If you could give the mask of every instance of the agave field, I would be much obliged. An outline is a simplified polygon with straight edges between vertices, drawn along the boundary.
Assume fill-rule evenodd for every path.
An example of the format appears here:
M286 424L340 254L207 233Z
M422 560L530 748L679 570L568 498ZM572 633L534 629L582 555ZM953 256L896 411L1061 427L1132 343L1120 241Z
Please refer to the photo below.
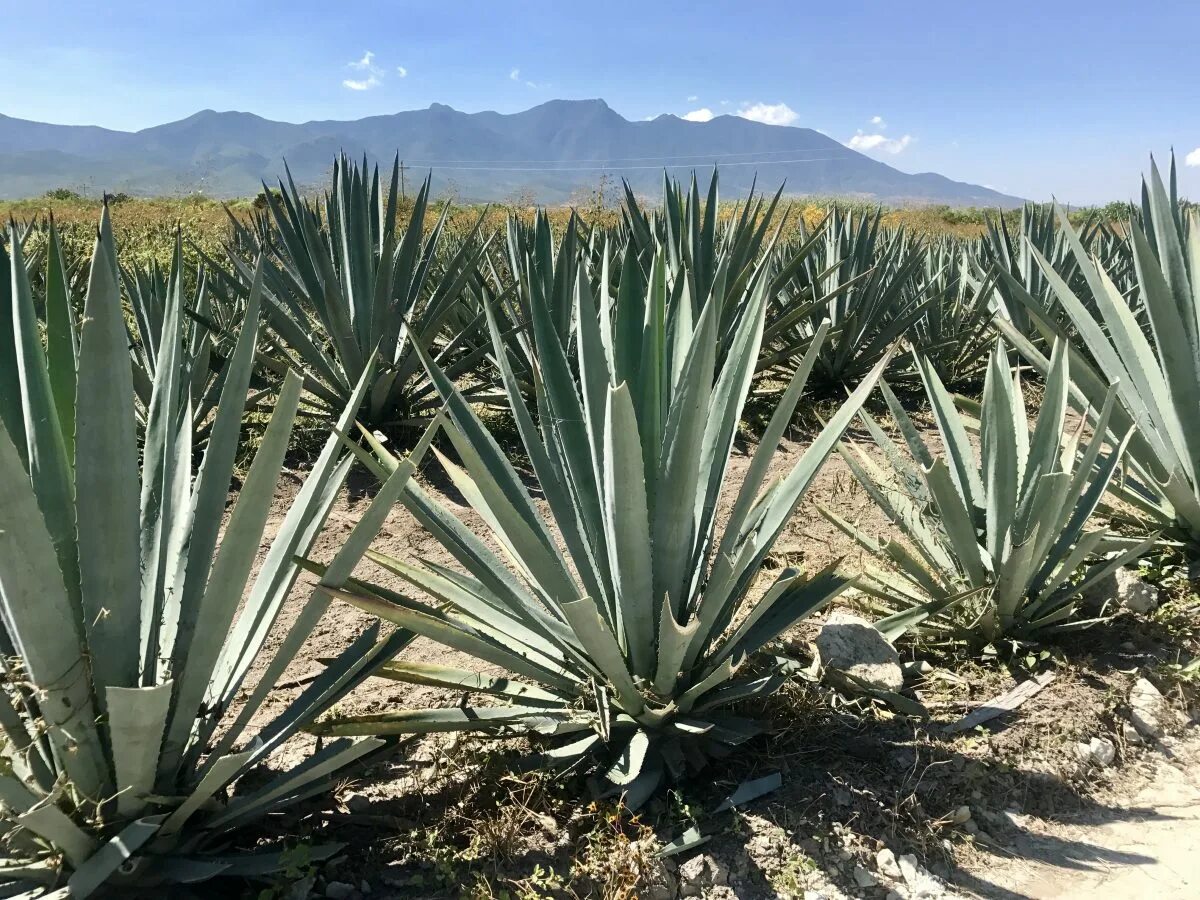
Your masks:
M859 897L900 893L870 844L843 822L830 866L808 836L757 872L681 874L709 846L760 846L763 826L810 835L830 825L817 794L889 811L885 837L952 862L979 849L968 801L921 794L908 779L922 751L962 775L980 803L989 733L952 724L1006 685L1080 682L1092 662L1123 652L1073 737L1126 734L1112 694L1139 673L1179 701L1199 679L1197 601L1188 576L1200 554L1200 222L1153 166L1138 203L1105 218L1034 206L967 235L909 229L868 208L795 209L778 192L723 203L717 186L667 182L659 206L626 193L618 213L457 211L420 191L401 203L398 166L382 172L340 157L325 192L304 193L290 179L199 231L193 222L156 250L122 248L113 229L126 204L105 205L83 248L79 228L36 215L10 221L0 247L0 601L4 688L0 693L0 889L4 896L306 896L692 896L803 896L817 875ZM821 623L836 606L876 656L865 662L828 653ZM841 734L881 742L883 781L854 767ZM1107 587L1136 573L1161 607L1129 609Z

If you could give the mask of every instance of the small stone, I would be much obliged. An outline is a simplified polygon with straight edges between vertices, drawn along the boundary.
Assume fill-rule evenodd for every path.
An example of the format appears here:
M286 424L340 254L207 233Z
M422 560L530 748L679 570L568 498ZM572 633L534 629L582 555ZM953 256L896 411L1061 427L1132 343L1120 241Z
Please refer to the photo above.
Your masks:
M963 824L963 828L966 833L972 835L976 835L979 831L979 827L973 819L970 819Z
M1115 745L1108 738L1094 737L1088 743L1076 743L1076 754L1085 765L1102 767L1108 767L1114 762L1116 754Z
M1153 684L1143 677L1138 679L1131 690L1129 699L1130 711L1130 721L1141 735L1148 738L1161 738L1165 732L1165 724L1169 716L1170 711L1166 700Z
M856 865L853 870L852 875L857 886L864 889L876 886L878 883L873 875L861 865Z
M899 863L905 882L909 889L909 898L932 898L944 896L945 891L943 886L935 877L922 867L913 854L907 854L899 857Z
M364 878L360 883L359 890L362 894L366 895L371 893L372 891L371 885Z
M887 848L883 848L876 854L876 866L880 873L887 877L894 879L899 879L904 876L898 864L894 852Z
M724 886L728 884L728 868L716 859L706 854L701 854L680 865L678 870L679 888L682 896L701 896L707 888Z
M1129 722L1122 723L1122 736L1126 743L1132 745L1142 745L1144 741L1141 735L1133 724Z
M369 812L372 804L370 798L363 794L355 792L351 792L342 796L342 803L350 814L361 814Z
M961 805L954 810L950 817L951 824L960 825L964 824L969 821L972 817L971 809L969 805Z
M1116 570L1089 588L1084 597L1085 601L1095 607L1109 607L1110 611L1117 609L1124 609L1142 615L1146 615L1154 611L1159 603L1159 592L1157 588L1144 582L1134 571L1124 568Z
M817 635L816 641L821 667L842 671L863 681L877 689L895 692L903 687L904 677L898 652L871 623L844 610L839 609L831 613Z
M356 894L356 890L353 885L345 882L337 881L332 881L327 884L325 888L325 896L331 900L348 900Z
M829 900L827 895L819 891L806 889L803 895L804 900Z

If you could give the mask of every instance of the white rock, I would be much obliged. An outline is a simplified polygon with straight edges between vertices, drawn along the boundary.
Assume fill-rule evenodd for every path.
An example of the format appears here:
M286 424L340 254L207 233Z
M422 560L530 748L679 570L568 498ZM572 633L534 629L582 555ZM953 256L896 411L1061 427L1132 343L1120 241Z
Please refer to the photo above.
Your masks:
M899 857L899 866L902 872L905 882L909 889L909 897L918 900L925 898L943 897L946 891L940 881L921 866L914 855L907 854Z
M822 667L843 671L878 689L898 692L903 686L904 677L897 651L875 627L865 619L840 609L831 613L815 639Z
M1088 589L1085 598L1090 604L1099 607L1108 604L1110 612L1121 609L1144 615L1154 611L1159 604L1159 592L1157 588L1146 583L1132 570L1121 568L1112 573Z
M868 888L876 886L878 883L873 875L861 865L856 865L853 870L852 875L855 882L860 888Z
M1080 760L1087 765L1107 767L1113 764L1116 754L1116 748L1110 739L1099 737L1093 737L1090 742L1076 744L1076 753Z
M960 825L964 824L972 818L971 810L969 805L961 805L951 814L950 819L951 824Z
M1131 690L1129 699L1130 711L1130 721L1140 734L1148 738L1161 738L1165 732L1165 726L1169 718L1170 710L1166 700L1152 683L1140 677Z
M1144 743L1143 738L1133 724L1128 721L1122 724L1122 736L1126 743L1132 745L1140 745Z
M678 871L679 889L682 896L700 896L710 887L728 885L728 870L721 862L706 854L700 854L680 865Z
M884 848L877 852L876 860L876 864L879 871L885 876L894 879L901 879L903 875L892 850Z

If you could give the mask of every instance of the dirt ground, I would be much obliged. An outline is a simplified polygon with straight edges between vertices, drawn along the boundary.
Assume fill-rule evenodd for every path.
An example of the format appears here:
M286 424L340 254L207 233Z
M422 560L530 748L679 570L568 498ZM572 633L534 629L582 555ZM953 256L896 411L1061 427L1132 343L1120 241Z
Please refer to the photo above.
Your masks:
M927 722L904 718L883 707L800 679L746 713L768 722L770 731L698 783L676 786L632 820L593 797L583 773L553 777L531 766L524 740L440 736L404 743L343 786L336 796L271 825L269 836L346 844L336 859L320 866L299 865L284 881L247 886L247 896L478 897L794 897L798 898L975 896L989 898L1200 897L1200 736L1180 718L1178 735L1155 747L1125 741L1128 690L1139 675L1149 675L1178 707L1187 707L1183 692L1162 675L1181 625L1167 615L1148 620L1124 613L1110 627L1093 630L1032 660L1028 669L969 663L906 647L906 657L929 665L911 686L933 715ZM875 532L888 526L836 454L823 468L779 542L768 565L817 568L840 556L850 572L859 566L859 550L816 511L817 501ZM279 710L328 656L344 647L371 622L354 609L336 603L323 618L260 718ZM459 696L373 678L338 707L340 712L369 712L457 703ZM944 726L1036 672L1054 672L1054 682L1020 709L979 729L947 736ZM453 562L401 506L391 511L374 548L401 558ZM311 555L328 560L356 522L374 490L369 476L355 472ZM734 810L716 811L741 781L781 772L781 788ZM1074 746L1098 736L1113 740L1118 757L1108 768L1081 765ZM693 824L711 839L692 853L661 859L656 850ZM435 471L419 474L425 488L438 492L470 526L483 524ZM421 638L404 651L405 657L447 664L475 663ZM807 662L819 619L795 626L780 647ZM777 452L772 469L782 473L799 459L807 435L798 432ZM303 472L284 478L271 516L277 526L300 483ZM273 642L308 599L312 582L305 579L292 594ZM403 591L399 581L365 562L358 574ZM750 458L740 453L724 500L727 506ZM891 878L886 852L919 865L914 887L908 862ZM285 760L308 750L311 738L285 749Z

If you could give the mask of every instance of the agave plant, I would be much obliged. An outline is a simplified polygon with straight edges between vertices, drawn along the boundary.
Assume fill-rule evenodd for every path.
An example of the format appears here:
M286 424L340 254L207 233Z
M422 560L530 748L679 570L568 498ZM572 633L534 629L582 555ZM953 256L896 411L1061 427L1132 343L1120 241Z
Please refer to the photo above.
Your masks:
M1017 331L1044 350L1050 345L1033 320L1027 306L1021 299L1024 293L1036 298L1044 309L1049 307L1054 292L1039 260L1049 263L1057 278L1077 289L1087 284L1071 244L1077 242L1105 261L1124 289L1131 287L1132 257L1127 241L1113 231L1109 223L1095 216L1090 217L1077 232L1067 222L1065 215L1060 219L1053 204L1026 204L1022 207L1018 233L1013 234L1003 216L987 221L987 232L979 257L981 272L1006 273L1008 277L994 279L994 286L999 304L998 313ZM1057 329L1065 334L1068 320L1056 315Z
M378 644L377 629L339 656L325 673L246 741L247 727L330 601L315 595L273 653L265 644L298 573L294 555L308 552L350 467L332 437L282 522L257 576L251 577L300 400L301 379L291 372L284 378L271 421L222 529L256 345L262 267L255 271L247 321L230 356L201 465L192 469L193 379L179 292L168 293L157 341L153 387L140 448L136 394L121 301L120 276L107 209L101 219L81 322L73 322L64 290L40 298L47 308L44 347L39 332L35 301L16 233L0 260L0 644L4 650L0 714L5 765L0 777L1 881L5 892L65 882L64 896L85 897L104 885L146 886L172 881L193 882L220 874L260 874L281 866L280 852L230 855L233 829L325 788L342 767L380 746L380 741L336 740L300 763L269 772L263 765L291 735L364 678L375 654L403 647L403 634ZM366 526L350 539L329 569L350 572L365 549ZM363 379L338 427L345 430L367 386ZM230 800L229 786L255 771L255 785ZM255 662L264 670L251 691L242 689Z
M1110 392L1097 416L1096 439L1082 442L1083 425L1067 434L1068 357L1064 344L1055 344L1042 405L1031 432L1018 376L1010 375L1006 348L998 340L986 376L978 426L980 449L978 461L968 436L968 425L929 362L917 362L946 453L937 458L890 389L883 390L910 456L867 414L860 416L890 465L890 473L874 463L864 451L844 446L839 448L855 476L908 541L878 541L823 506L822 513L871 552L891 563L890 569L874 568L860 578L858 587L900 611L878 625L887 634L895 623L929 615L928 627L943 638L981 646L1005 639L1032 640L1083 627L1095 620L1079 619L1080 594L1099 579L1144 552L1156 538L1133 542L1101 528L1088 529L1090 519L1120 463L1129 435L1104 452L1105 437L1114 406L1114 394Z
M365 159L361 167L343 155L335 162L332 185L319 207L304 198L288 173L278 192L264 192L269 211L252 228L233 219L235 234L230 257L244 287L248 285L259 246L266 254L264 314L270 335L259 363L278 372L294 367L305 375L304 385L320 410L332 416L342 409L370 360L378 360L360 419L374 427L412 425L438 408L439 401L412 348L419 339L435 349L442 366L456 378L477 366L483 352L467 343L478 328L449 332L446 326L456 315L465 287L473 276L487 245L477 239L478 225L447 260L438 254L450 207L425 234L431 181L427 178L414 201L406 229L398 234L396 226L400 162L393 165L390 187L381 184L377 167L369 176Z
M882 233L880 213L858 217L835 208L815 235L803 234L797 247L779 251L790 261L780 282L780 306L805 310L803 315L787 315L788 327L772 329L772 340L758 366L763 373L787 372L811 345L822 322L828 319L833 327L816 364L814 376L826 387L847 385L863 377L914 324L934 299L915 283L924 255L902 232Z
M793 623L815 611L849 585L833 564L810 577L795 567L782 570L759 599L752 590L765 558L826 456L880 375L882 363L855 391L788 473L767 481L768 467L821 347L819 338L798 368L763 434L722 532L717 530L717 501L726 485L733 444L759 349L766 305L765 270L759 269L724 366L717 366L723 293L712 291L693 323L683 305L668 302L667 261L661 251L652 264L648 289L592 296L587 279L577 278L574 297L579 353L574 366L545 308L534 307L539 421L535 424L510 367L495 315L487 310L502 377L523 442L562 544L532 499L521 478L453 382L430 358L425 363L449 409L447 433L461 464L439 457L452 482L483 519L510 566L438 499L411 483L402 501L455 558L462 570L409 562L372 552L369 559L434 598L427 602L355 578L328 593L394 623L514 673L512 678L398 660L377 671L383 676L483 694L488 703L324 719L315 731L330 736L480 728L564 736L547 753L560 762L597 754L613 762L607 776L633 807L646 799L665 776L677 777L731 751L758 731L754 724L728 712L730 702L772 691L783 681L778 671L749 669L746 660ZM396 462L376 443L374 464L383 476Z
M479 344L490 347L491 342L483 310L489 306L496 310L504 324L502 330L513 371L522 380L522 396L534 398L535 341L533 330L533 309L540 306L545 310L570 358L575 357L575 333L573 291L577 277L589 278L594 290L598 290L597 279L619 270L620 262L610 271L608 245L598 231L592 231L572 212L557 244L549 217L544 210L538 209L532 224L527 225L511 215L506 224L506 252L498 270L489 257L487 275L481 272L467 285L471 310L478 314ZM495 385L489 395L479 390L476 398L503 402L504 392Z
M1143 220L1128 223L1140 303L1132 306L1100 260L1090 258L1085 245L1060 208L1061 231L1081 275L1073 288L1035 246L1028 249L1048 284L1057 307L1032 295L1011 279L1005 279L1043 335L1051 336L1064 330L1054 321L1060 309L1078 334L1078 345L1071 348L1071 372L1076 391L1071 400L1078 406L1094 405L1113 385L1120 403L1111 420L1118 430L1136 426L1128 454L1132 476L1120 481L1115 494L1140 514L1182 540L1200 544L1200 374L1200 232L1195 213L1185 214L1178 199L1173 160L1169 192L1153 162L1149 182L1143 185ZM1002 320L998 325L1033 366L1045 371L1049 363L1034 343Z
M224 383L228 358L241 328L244 303L231 301L210 289L207 268L202 264L196 270L194 294L187 290L181 238L177 230L172 262L167 273L155 262L144 268L123 270L122 277L133 315L130 342L138 419L144 428L151 404L160 350L158 343L164 332L164 323L169 310L179 308L183 316L180 326L185 364L190 375L189 392L195 433L194 440L198 446L207 438L212 416ZM271 392L273 386L258 377L251 380L252 394L247 403L247 409L255 409ZM52 233L50 266L58 259L57 237ZM180 365L179 359L171 358L171 364Z
M932 299L922 315L910 324L908 336L913 349L931 364L941 379L951 386L975 380L986 368L988 349L994 334L993 276L975 277L972 261L974 247L948 237L926 248L923 278L924 293Z
M643 210L626 182L623 220L630 250L640 262L646 277L660 247L665 248L669 283L686 282L695 317L707 297L715 292L721 295L721 333L733 333L735 321L744 308L743 297L748 284L777 241L787 215L776 222L775 217L783 190L782 184L770 201L755 192L754 186L727 223L720 223L719 173L715 168L703 203L694 172L686 196L683 185L664 174L662 208L651 214Z

